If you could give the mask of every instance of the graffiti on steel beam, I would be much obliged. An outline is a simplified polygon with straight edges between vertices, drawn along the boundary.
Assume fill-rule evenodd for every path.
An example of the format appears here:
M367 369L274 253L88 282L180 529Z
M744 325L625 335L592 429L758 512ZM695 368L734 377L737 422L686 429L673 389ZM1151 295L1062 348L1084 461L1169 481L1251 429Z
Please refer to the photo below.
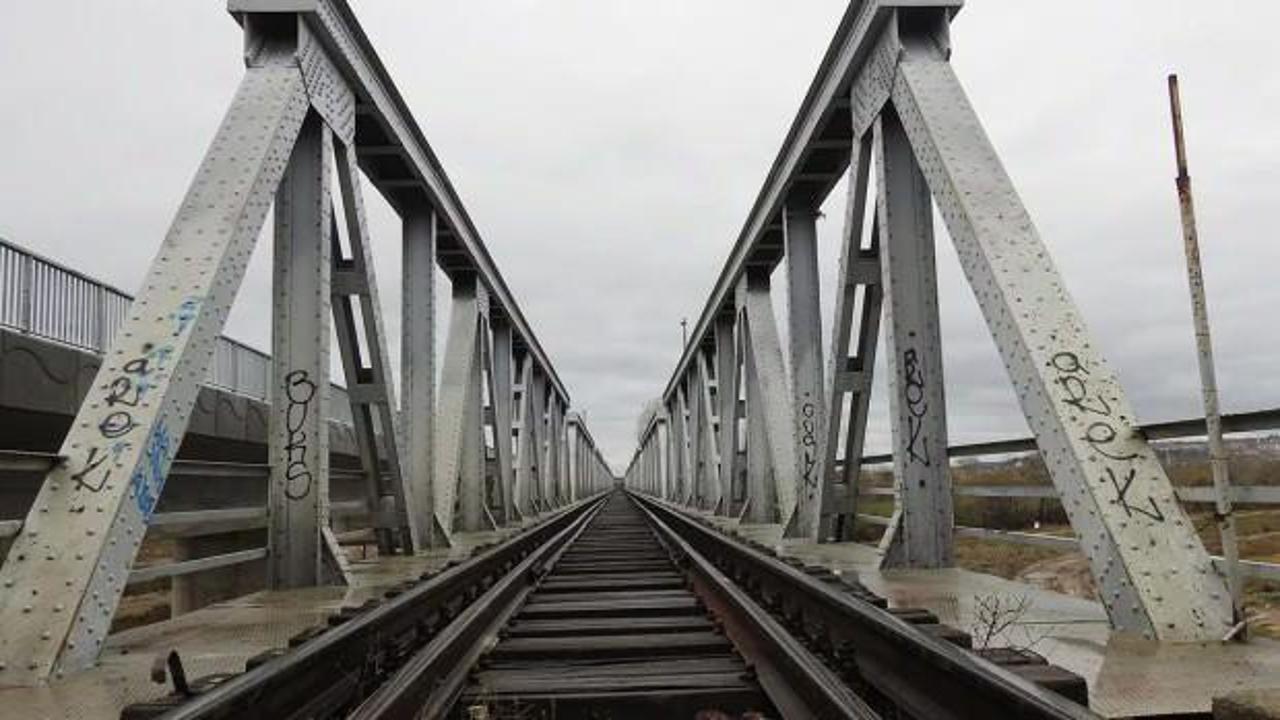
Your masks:
M158 347L148 342L143 345L139 355L128 360L121 367L121 374L113 378L101 389L106 393L102 401L111 411L98 422L97 431L106 444L88 446L82 469L70 474L76 489L97 493L106 488L113 466L123 452L132 447L132 442L125 438L139 426L133 415L135 409L142 405L148 393L168 369L168 364L173 352L171 344Z
M305 370L294 370L285 375L285 385L287 405L285 413L287 439L285 447L286 461L284 495L291 500L302 500L310 494L314 476L307 462L308 438L304 427L311 410L311 404L316 394L317 387Z
M178 307L170 316L174 323L173 337L179 337L194 323L198 316L203 299L197 296L189 296L182 301Z
M173 442L167 427L164 422L156 422L144 448L144 462L135 469L130 481L130 488L139 511L145 521L149 521L153 514L165 482L169 463L174 453Z
M923 437L924 418L928 411L928 403L925 398L926 382L925 372L920 363L917 351L913 348L908 348L903 354L904 396L908 412L908 436L906 450L908 463L920 463L927 467L931 466L927 437Z
M807 400L801 406L801 444L802 448L801 463L801 472L807 500L815 500L819 482L816 473L816 407L811 401ZM809 398L811 394L806 392L804 397Z
M1131 466L1132 461L1143 459L1143 454L1117 449L1111 445L1120 438L1115 423L1127 420L1115 417L1112 405L1106 398L1091 390L1087 381L1091 373L1075 353L1061 350L1050 359L1050 365L1058 374L1054 381L1065 393L1064 402L1091 420L1081 438L1100 456L1114 463L1124 463L1122 467L1104 467L1101 482L1110 486L1115 492L1113 503L1119 505L1129 518L1136 513L1156 522L1165 522L1165 516L1158 506L1154 497L1147 496L1144 502L1131 502L1129 493L1137 474L1137 468Z

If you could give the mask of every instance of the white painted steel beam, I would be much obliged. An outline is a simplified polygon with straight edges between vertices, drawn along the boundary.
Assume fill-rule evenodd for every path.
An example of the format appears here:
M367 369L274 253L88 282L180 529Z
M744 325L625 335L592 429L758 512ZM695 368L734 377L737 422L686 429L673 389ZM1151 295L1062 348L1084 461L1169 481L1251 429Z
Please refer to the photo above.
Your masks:
M346 378L346 385L363 466L369 479L371 506L382 552L412 553L426 544L423 535L431 531L418 525L416 514L410 511L411 487L406 483L399 444L398 417L377 283L354 146L338 145L337 173L345 211L345 230L351 253L349 258L341 257L342 250L338 238L334 237L333 276L347 281L332 287L333 312ZM376 493L378 503L371 504Z
M492 317L490 323L492 335L491 366L493 389L495 456L498 488L502 506L497 521L502 525L508 525L520 518L514 495L515 478L513 460L513 342L513 330L506 318Z
M747 409L748 507L743 518L745 522L764 523L786 522L796 506L796 478L798 474L798 461L792 428L790 391L771 301L769 277L762 270L748 273L740 284L737 301L740 311L741 350L744 354Z
M534 506L536 512L541 513L551 510L551 487L552 481L548 466L548 427L547 418L548 396L548 385L547 378L536 364L532 368L531 380L528 386L530 415L523 420L529 426L533 449L531 453L535 470L534 476L535 481L530 485L534 492Z
M184 433L201 379L206 376L213 350L308 107L303 77L286 52L255 55L147 276L58 453L68 459L48 474L0 573L0 660L5 663L5 683L26 684L91 665L101 648L139 546Z
M545 402L545 380L535 369L535 359L527 352L523 359L521 375L521 413L518 440L517 470L516 474L518 507L523 515L530 517L543 512L542 479L544 457L542 440Z
M436 227L434 213L425 204L406 208L403 218L402 267L401 415L402 447L405 459L406 482L410 487L411 512L417 526L424 531L422 539L426 547L448 547L449 540L437 517L435 501L434 470L436 397L435 382L435 311Z
M819 465L819 438L824 436L826 412L824 406L822 344L817 251L817 210L803 206L788 206L783 213L783 220L787 282L787 314L791 388L792 434L798 471L793 479L781 478L782 482L793 482L795 486L795 510L787 521L784 537L817 540L821 507L821 480Z
M848 198L836 282L830 353L827 369L826 393L827 426L820 454L819 476L823 478L822 513L819 541L852 539L857 513L857 490L866 430L881 315L883 291L879 255L878 224L873 224L869 247L863 249L863 231L873 136L867 131L855 147L856 155L850 165Z
M954 516L946 430L946 418L933 227L933 207L928 188L895 112L886 108L875 124L878 187L877 222L880 238L890 413L896 505L891 523L881 539L882 567L937 568L953 565L952 531Z
M484 529L484 468L481 407L481 337L486 297L480 284L473 278L455 278L453 285L451 314L437 408L436 449L436 513L446 533Z
M664 500L672 499L670 464L670 433L669 418L664 410L659 410L660 414L657 419L655 437L655 470L658 496Z
M716 392L716 410L718 422L718 493L713 511L719 515L731 515L731 496L733 492L737 454L736 442L737 406L736 367L734 345L734 316L723 314L715 322Z
M331 235L332 207L329 193L333 161L332 133L318 115L310 113L299 134L287 170L276 191L273 265L272 382L268 435L270 476L268 495L268 586L274 588L308 587L324 583L322 530L328 528L329 480L329 391Z
M702 479L699 507L715 513L721 505L722 491L720 479L719 425L716 413L716 401L712 391L720 392L718 378L713 379L712 372L713 363L708 357L708 353L704 349L699 364L699 390L697 400L699 412L698 450L699 472Z
M677 423L675 427L675 436L678 448L678 483L679 493L675 501L685 505L692 505L694 497L695 470L692 449L692 433L690 427L690 413L687 388L688 378L686 382L678 387L677 391L675 409L677 416Z
M1167 475L1136 426L1136 418L1113 371L1100 354L996 152L947 59L925 42L910 42L893 81L893 102L955 244L966 276L972 286L1056 487L1086 553L1114 628L1168 641L1218 640L1225 634L1231 623L1230 599L1225 584L1177 501Z

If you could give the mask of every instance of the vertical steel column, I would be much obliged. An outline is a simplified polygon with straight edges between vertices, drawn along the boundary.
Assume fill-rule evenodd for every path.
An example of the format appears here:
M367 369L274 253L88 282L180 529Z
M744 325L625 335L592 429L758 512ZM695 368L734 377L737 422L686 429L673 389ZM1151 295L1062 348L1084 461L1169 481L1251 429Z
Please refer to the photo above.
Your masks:
M548 460L547 441L547 396L548 382L544 370L535 363L532 368L531 381L532 385L529 389L531 415L525 419L531 430L530 435L533 443L534 475L535 481L532 486L535 490L535 505L537 513L542 513L551 509L550 474L547 464Z
M61 672L85 668L95 660L109 629L133 561L183 435L225 319L308 108L305 84L289 48L271 48L251 55L249 67L155 259L58 452L67 459L48 473L0 572L0 661L5 664L5 684L36 683Z
M496 425L493 342L492 329L487 312L481 319L480 335L481 353L481 429L479 437L481 472L482 501L480 510L489 526L497 527L503 524L494 513L495 508L500 516L504 514L500 469L496 461L498 450L498 435ZM489 447L490 432L493 438L493 448Z
M735 289L735 313L733 327L734 380L733 391L733 455L726 513L729 517L740 518L747 507L752 468L750 463L749 442L750 428L748 424L750 418L747 405L748 393L747 362L747 327L737 297L743 291L740 286Z
M481 319L488 301L480 282L473 275L460 274L453 278L451 319L439 392L436 462L437 514L446 532L489 529L484 523L484 468L481 406Z
M567 468L569 491L569 502L576 502L580 496L579 480L578 476L581 467L580 456L580 421L576 415L570 415L567 424Z
M410 487L411 511L428 547L448 546L448 541L436 513L434 475L434 420L436 412L435 369L435 318L436 218L433 209L424 205L406 208L403 219L401 384L402 388L401 417L402 441L405 457L406 482Z
M493 382L494 432L499 493L502 499L502 511L497 519L500 524L508 525L520 518L514 495L513 436L512 424L513 398L513 333L511 324L506 318L495 315L491 318L490 325L492 333L492 355L491 359Z
M716 318L714 328L716 351L716 399L718 423L718 480L719 494L713 511L719 515L730 515L734 485L737 454L736 440L737 406L736 368L734 345L734 316L722 314Z
M943 375L932 220L932 204L929 191L895 111L886 106L875 124L879 196L877 217L882 251L882 282L887 300L885 311L896 505L893 517L881 541L883 567L949 567L953 561L953 506L948 457Z
M794 481L798 474L796 449L791 431L792 416L784 363L771 303L769 277L762 268L750 268L739 284L735 300L739 308L745 372L747 408L747 507L744 522L767 523L785 522L795 508L796 487Z
M331 225L332 207L329 192L333 147L331 132L314 112L302 126L286 172L276 192L273 268L272 383L269 422L269 462L271 473L268 497L269 540L268 583L273 589L322 585L322 532L328 520L329 439L328 428L330 392L329 371L330 333Z
M699 353L699 391L697 401L699 412L699 447L698 458L702 492L698 506L714 513L718 510L723 492L720 482L720 452L718 447L718 428L716 414L716 404L712 392L713 385L719 391L719 380L711 377L711 365L705 349Z
M946 58L932 41L903 43L906 50L892 80L893 102L954 240L962 266L992 332L1052 478L1097 578L1100 595L1115 628L1166 641L1219 640L1232 627L1230 594L1175 496L1167 475L1136 425L1135 416L1115 375L1102 358L999 158Z
M571 479L568 471L569 467L569 455L567 422L569 411L566 403L561 399L558 410L558 429L557 433L558 451L558 481L561 503L566 505L572 501Z
M533 359L531 354L526 352L521 362L519 401L520 413L517 443L515 482L515 492L517 507L522 516L529 518L536 514L536 476L537 470L536 445L532 420L531 395Z
M789 205L784 211L784 235L787 278L787 300L791 381L792 436L797 460L798 474L794 476L796 504L785 531L785 537L817 539L822 499L822 484L819 472L819 438L824 437L825 427L821 325L817 252L816 211L806 206Z
M678 415L677 436L679 455L679 465L680 469L679 482L680 493L676 500L683 505L689 505L693 503L695 490L694 485L696 469L692 455L692 441L690 427L690 412L686 389L690 379L686 377L676 388L676 408Z
M690 478L689 503L691 507L702 508L707 491L707 484L704 439L704 413L701 400L704 390L705 379L702 374L701 360L702 352L699 348L695 356L690 370L688 384L684 394L689 420L688 425L690 440Z
M564 496L561 490L561 443L563 435L561 417L561 404L558 394L552 389L548 399L547 444L547 457L546 470L548 493L548 504L552 507L558 507L564 504Z
M672 499L670 464L670 435L669 420L665 408L661 408L656 423L656 468L658 496L664 500Z

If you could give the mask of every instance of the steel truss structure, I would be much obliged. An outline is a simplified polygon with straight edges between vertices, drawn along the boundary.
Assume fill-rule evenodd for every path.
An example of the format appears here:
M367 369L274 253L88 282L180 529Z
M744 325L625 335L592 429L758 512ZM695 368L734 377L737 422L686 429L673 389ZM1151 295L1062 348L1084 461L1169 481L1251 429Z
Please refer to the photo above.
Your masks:
M950 24L960 0L859 0L851 4L654 413L645 425L625 482L641 492L749 522L782 524L786 537L826 541L852 538L872 376L882 323L888 374L896 508L881 542L883 566L929 568L952 565L953 518L934 251L933 209L940 211L1047 467L1090 565L1114 628L1165 641L1220 640L1233 624L1228 592L1145 438L1115 375L1098 350L950 63ZM818 210L837 182L849 178L829 357L823 368L814 224ZM770 299L771 277L779 266L785 275L789 347L782 347ZM876 179L872 219L867 219L871 169Z
M184 434L197 393L269 209L275 207L272 408L270 419L269 583L276 588L342 582L346 571L329 525L330 333L336 334L366 488L366 507L383 553L409 553L449 542L452 534L510 524L594 494L614 481L580 416L569 412L569 395L535 337L439 163L350 9L343 0L230 0L229 10L244 29L245 75L60 451L61 462L49 472L0 572L0 664L6 684L34 683L91 665L98 654ZM401 401L396 402L364 207L361 174L402 218L404 251ZM435 386L435 269L451 278L453 298L440 387Z

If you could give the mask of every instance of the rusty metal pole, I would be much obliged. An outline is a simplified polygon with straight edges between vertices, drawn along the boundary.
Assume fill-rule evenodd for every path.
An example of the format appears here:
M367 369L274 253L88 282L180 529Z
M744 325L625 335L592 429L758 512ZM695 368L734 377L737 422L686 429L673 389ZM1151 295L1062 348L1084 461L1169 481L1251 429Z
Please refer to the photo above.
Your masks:
M1217 386L1193 200L1184 139L1183 124L1177 76L1171 73L1168 80L1178 175L1176 181L1180 204L1183 236L1192 306L1212 477L1215 496L1216 518L1221 540L1236 627L1232 631L1243 637L1246 631L1242 605L1242 585L1227 456L1223 439Z

